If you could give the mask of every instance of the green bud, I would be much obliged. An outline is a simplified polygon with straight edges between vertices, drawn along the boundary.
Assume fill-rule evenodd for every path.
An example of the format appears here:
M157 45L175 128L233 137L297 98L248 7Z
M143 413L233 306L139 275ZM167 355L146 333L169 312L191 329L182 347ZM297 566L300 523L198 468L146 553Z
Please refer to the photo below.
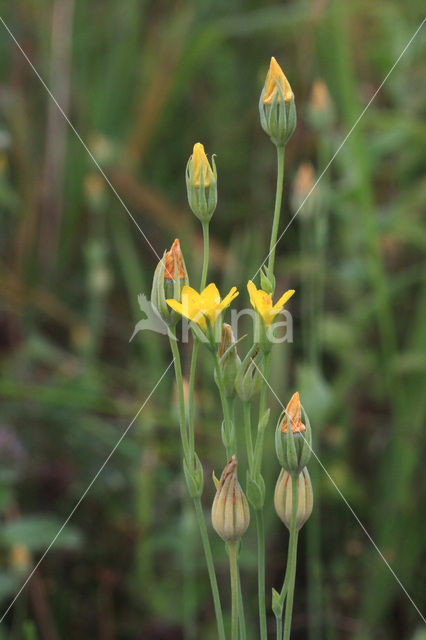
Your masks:
M218 353L219 357L219 364L221 369L223 382L226 396L229 398L234 398L236 393L235 388L235 381L241 362L237 350L237 346L233 347L235 340L230 324L224 323L222 327L222 335ZM218 383L216 369L214 372L214 378L217 385Z
M212 155L212 167L210 164L204 150L204 146L200 143L196 143L193 148L193 152L188 161L186 169L186 180L188 200L191 209L201 222L209 222L215 210L217 203L217 173L214 158Z
M274 496L274 504L276 512L279 517L288 529L290 529L292 516L292 482L298 482L298 502L296 516L296 530L300 530L312 513L313 505L313 492L310 477L306 466L301 472L297 478L292 476L284 469L281 470L275 489Z
M256 344L252 347L243 361L240 365L235 381L235 388L240 399L246 402L252 399L260 390L263 378L264 352Z
M277 146L284 146L288 141L295 130L297 119L294 95L290 85L281 68L275 59L276 58L272 58L266 81L259 100L259 109L261 125L264 130L270 137L273 143Z
M292 397L287 406L286 411L281 414L277 424L275 436L276 453L282 467L288 471L293 476L298 476L302 470L307 464L310 458L312 450L312 437L310 424L306 413L304 412L306 427L301 421L301 406L298 391Z
M204 477L202 466L197 454L195 452L195 465L194 469L190 469L185 459L184 459L183 463L184 473L189 493L191 497L200 497L203 491Z

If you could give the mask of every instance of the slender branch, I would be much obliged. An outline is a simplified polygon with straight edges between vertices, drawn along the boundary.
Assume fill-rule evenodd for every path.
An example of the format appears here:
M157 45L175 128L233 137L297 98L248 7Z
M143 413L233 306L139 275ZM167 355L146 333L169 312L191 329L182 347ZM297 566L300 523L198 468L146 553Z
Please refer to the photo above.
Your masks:
M201 501L199 497L194 497L194 503L196 514L201 536L211 587L215 610L218 634L219 640L226 640L225 635L222 611L216 576L211 548L201 504Z
M273 223L270 241L270 249L268 267L268 272L269 276L273 276L274 270L275 256L277 239L279 227L283 189L284 170L285 146L277 146L277 161L278 165L277 172L277 181L274 214Z
M232 601L232 609L231 640L238 640L238 574L237 551L237 543L228 543L229 560L230 568L231 593Z
M202 222L203 238L204 246L203 261L203 265L201 278L200 291L204 289L206 285L208 269L209 257L209 222Z
M265 595L265 543L264 532L263 509L255 510L258 546L258 592L259 614L260 636L261 640L267 640L266 610Z
M195 377L199 346L199 341L194 334L193 339L192 353L190 369L189 386L188 398L189 404L188 412L189 432L189 446L192 465L194 460L195 442L194 410Z
M169 340L174 360L174 365L178 396L180 432L182 444L185 459L189 465L191 460L188 439L188 435L186 427L185 402L184 395L181 362L179 351L176 338L176 331L174 327L169 329L172 335Z
M254 457L252 436L251 417L251 411L250 402L244 402L243 404L244 418L245 436L247 451L248 464L250 472L252 471Z
M288 563L286 573L289 572L286 604L284 630L284 640L290 640L291 626L293 606L294 592L296 571L297 549L298 533L296 529L296 521L298 502L298 477L291 476L292 488L292 516L290 530L290 535L288 557Z

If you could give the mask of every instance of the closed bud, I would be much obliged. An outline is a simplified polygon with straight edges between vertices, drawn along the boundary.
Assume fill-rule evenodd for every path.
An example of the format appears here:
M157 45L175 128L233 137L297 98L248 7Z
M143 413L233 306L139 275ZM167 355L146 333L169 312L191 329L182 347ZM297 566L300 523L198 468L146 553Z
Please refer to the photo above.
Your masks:
M274 504L276 512L279 517L288 529L290 529L292 516L292 482L298 482L298 501L296 517L296 530L300 530L312 513L313 505L313 492L310 477L306 467L305 467L297 478L292 478L290 474L284 469L282 469L277 481L274 494Z
M166 323L170 326L174 326L181 316L172 309L166 302L167 299L174 299L180 301L183 286L188 285L188 277L186 268L180 246L179 240L176 238L170 250L164 252L162 260L158 264L154 273L151 295L151 303Z
M307 464L310 458L312 449L312 437L310 424L306 412L304 414L306 425L301 422L301 406L299 394L297 391L292 397L285 411L281 415L278 421L275 436L276 452L281 466L293 476L298 476L302 470Z
M235 339L230 324L224 323L222 327L222 335L218 353L219 357L219 362L222 373L222 377L226 395L229 399L235 397L235 380L241 363L236 346L231 346L235 344ZM214 377L217 385L217 378L216 371L214 371Z
M250 401L260 390L263 378L264 354L263 350L256 345L254 345L240 365L235 381L235 388L240 399L245 402Z
M272 56L264 87L261 94L259 102L259 109L261 125L264 130L270 137L273 143L277 146L284 146L290 138L295 129L297 119L294 95L290 85L280 66L274 57Z
M203 222L209 222L215 210L217 203L217 173L214 158L212 155L212 167L210 164L204 150L204 146L200 143L196 143L193 148L193 152L188 161L186 169L186 180L188 200L191 209L196 216Z
M227 543L234 543L240 540L248 528L250 520L250 514L248 502L238 481L236 472L237 460L234 454L225 467L217 485L217 489L212 508L212 523L215 530L222 539Z
M307 117L312 127L319 131L323 129L327 130L332 125L335 118L335 112L333 103L326 84L322 80L318 79L313 84L307 111Z

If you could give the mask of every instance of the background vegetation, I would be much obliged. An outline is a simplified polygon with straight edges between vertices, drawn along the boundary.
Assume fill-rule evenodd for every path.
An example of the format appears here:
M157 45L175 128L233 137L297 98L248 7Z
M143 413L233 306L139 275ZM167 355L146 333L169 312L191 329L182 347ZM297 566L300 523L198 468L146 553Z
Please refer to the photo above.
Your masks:
M211 275L224 291L230 283L240 287L239 306L248 303L244 285L266 256L275 184L275 151L259 126L257 103L271 54L279 60L295 92L300 124L286 151L284 227L295 211L306 184L291 196L293 182L301 163L310 162L319 176L422 20L423 3L377 0L247 1L21 0L3 6L2 16L159 254L179 235L194 280L198 280L201 252L199 222L188 212L183 174L194 141L201 140L217 158L221 199L212 223ZM134 325L141 317L136 294L149 293L156 257L6 31L0 23L0 289L1 395L0 436L0 602L4 611L171 360L165 337L143 331L129 344ZM322 463L375 541L418 606L424 612L424 457L426 304L424 211L426 202L424 105L424 29L419 33L277 247L278 289L296 288L292 302L294 342L276 348L272 384L284 404L298 387L317 436L316 449ZM0 626L0 638L54 640L58 638L151 639L215 637L213 609L196 525L182 477L171 370L128 432L34 576ZM424 639L419 614L383 562L321 466L311 462L316 500L315 515L302 532L294 618L295 639ZM223 467L217 390L212 381L208 354L202 353L197 384L197 446L206 471L205 509L209 510L213 492L210 473ZM288 535L272 509L272 491L279 470L270 427L267 449L267 572L269 588L281 584ZM255 540L251 528L245 539L242 561L251 637L257 638ZM326 118L318 118L311 100L312 85L319 77L326 83L333 105ZM224 603L228 602L227 562L222 541L212 535ZM280 409L271 394L272 425Z

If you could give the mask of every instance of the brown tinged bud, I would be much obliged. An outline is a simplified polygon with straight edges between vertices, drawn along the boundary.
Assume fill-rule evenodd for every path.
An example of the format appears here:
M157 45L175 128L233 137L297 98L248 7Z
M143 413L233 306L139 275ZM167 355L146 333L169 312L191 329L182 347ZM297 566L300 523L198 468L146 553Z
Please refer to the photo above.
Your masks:
M246 531L250 521L250 514L248 502L237 478L237 461L234 454L225 467L221 476L220 481L216 481L217 491L214 500L211 514L213 527L220 537L227 543L234 543L240 540Z
M174 299L180 302L182 290L184 286L189 284L186 268L180 246L179 240L175 239L170 250L164 252L163 257L158 264L154 273L151 295L151 303L164 321L170 326L174 326L181 317L166 302L167 299Z
M177 271L177 276L181 279L185 279L186 275L183 266L183 258L180 245L179 239L176 238L173 243L170 250L165 254L165 264L164 279L174 280Z
M312 438L311 429L307 415L304 413L306 425L301 422L301 406L299 394L297 391L289 402L285 411L279 418L276 430L275 437L276 452L281 465L285 469L294 477L299 475L302 470L307 464L310 458L312 450Z
M285 469L282 469L276 484L274 496L274 504L276 512L279 517L288 529L290 529L292 516L292 482L298 482L298 503L296 517L296 530L300 530L312 513L313 505L313 496L312 485L306 466L299 475L297 479L292 477Z

